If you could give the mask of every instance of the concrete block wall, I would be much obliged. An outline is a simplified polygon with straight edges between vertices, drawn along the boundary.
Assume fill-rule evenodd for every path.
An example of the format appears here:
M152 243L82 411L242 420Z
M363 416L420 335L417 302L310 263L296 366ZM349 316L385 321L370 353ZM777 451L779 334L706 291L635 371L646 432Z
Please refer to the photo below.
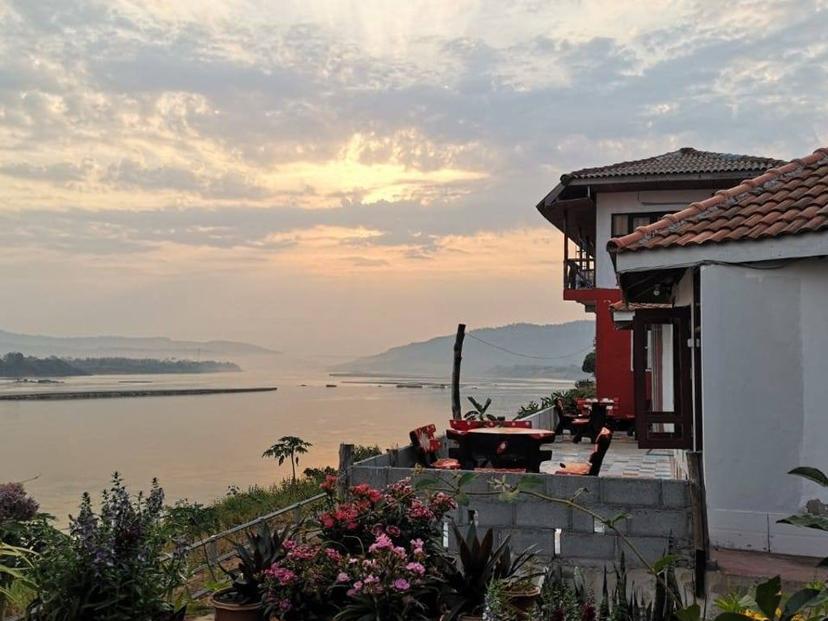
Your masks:
M493 527L498 542L509 535L515 551L534 545L539 555L549 558L555 557L565 564L584 566L598 566L617 561L623 550L629 567L641 566L641 562L615 533L588 514L564 505L523 495L515 502L500 501L496 496L475 496L472 492L491 491L491 479L505 477L513 485L520 476L536 476L543 485L536 490L554 498L569 499L578 494L576 501L607 520L624 513L629 516L617 523L618 528L640 551L650 564L662 557L670 544L672 552L690 561L692 557L692 533L689 484L686 480L668 480L601 477L580 477L544 474L532 475L480 473L467 489L471 493L469 506L458 507L452 518L463 533L471 520L475 520L480 531ZM367 483L378 488L413 475L413 469L387 466L387 455L354 465L351 478L354 483ZM450 547L455 548L453 537L450 537Z

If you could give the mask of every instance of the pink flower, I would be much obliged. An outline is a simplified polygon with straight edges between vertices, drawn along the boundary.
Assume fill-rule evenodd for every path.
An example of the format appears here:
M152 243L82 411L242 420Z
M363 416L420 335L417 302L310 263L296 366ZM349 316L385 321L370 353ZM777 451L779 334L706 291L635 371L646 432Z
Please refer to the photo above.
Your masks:
M406 569L413 574L420 576L424 575L425 571L425 567L421 563L417 562L411 562L406 565Z
M350 578L347 573L343 572L339 572L339 573L336 580L337 583L349 582Z
M342 554L337 550L333 548L326 548L325 553L329 559L335 562L340 562L342 559Z
M292 570L274 565L267 573L274 578L280 585L288 585L295 581L296 575Z
M387 526L386 531L390 536L395 537L399 537L401 533L400 529L397 527L392 525L388 525L390 526Z
M380 534L376 539L374 544L369 547L369 552L372 553L376 552L377 550L390 549L394 548L392 540L388 536L384 534Z
M393 586L397 591L404 592L410 590L410 583L406 580L402 578L399 578L394 581Z

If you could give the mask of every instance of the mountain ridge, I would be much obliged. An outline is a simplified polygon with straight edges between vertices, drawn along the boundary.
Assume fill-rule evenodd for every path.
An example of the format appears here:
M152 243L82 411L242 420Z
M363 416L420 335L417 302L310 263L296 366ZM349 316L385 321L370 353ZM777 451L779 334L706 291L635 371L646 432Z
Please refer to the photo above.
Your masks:
M592 349L594 338L594 322L588 319L557 324L514 323L503 326L472 329L467 331L463 354L463 375L487 377L540 377L551 376L563 379L582 377L584 373L580 370L584 355ZM455 334L438 336L393 347L379 353L332 366L329 370L337 373L370 374L413 374L441 377L449 377L451 370Z

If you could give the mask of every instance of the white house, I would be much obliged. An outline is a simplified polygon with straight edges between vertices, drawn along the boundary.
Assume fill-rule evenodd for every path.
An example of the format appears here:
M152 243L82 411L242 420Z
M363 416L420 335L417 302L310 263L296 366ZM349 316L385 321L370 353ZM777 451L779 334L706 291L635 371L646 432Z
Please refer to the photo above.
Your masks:
M617 306L616 320L632 320L636 415L654 438L692 437L693 447L703 455L711 543L717 546L813 556L828 556L828 537L818 531L777 524L778 519L802 510L824 510L828 491L787 472L800 465L828 470L828 205L828 147L787 163L626 234L609 240L607 247L614 259L617 278L625 303Z

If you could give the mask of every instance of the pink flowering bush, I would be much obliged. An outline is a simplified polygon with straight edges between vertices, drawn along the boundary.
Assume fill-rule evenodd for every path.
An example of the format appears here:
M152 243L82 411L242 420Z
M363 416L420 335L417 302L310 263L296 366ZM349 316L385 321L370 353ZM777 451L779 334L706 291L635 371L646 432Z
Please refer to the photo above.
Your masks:
M323 619L356 620L364 618L379 619L433 619L437 610L438 593L447 559L440 543L443 517L457 506L449 495L439 493L423 498L418 497L407 479L378 490L364 484L352 487L349 501L338 503L335 499L336 478L330 476L321 486L328 494L328 506L318 515L319 539L315 544L287 542L287 555L265 572L264 597L267 613L286 621Z
M265 571L263 599L267 614L288 621L310 619L330 619L341 604L345 597L349 579L346 571L348 564L347 558L335 548L318 543L299 543L295 541L287 541L284 545L287 550L285 557Z
M347 600L344 607L334 619L338 621L356 621L360 619L407 620L432 619L441 580L437 567L426 551L424 541L417 539L410 541L407 547L396 545L386 533L379 533L364 556L353 556L348 559L346 568L341 578L347 578Z
M373 543L378 531L385 533L397 545L406 546L411 540L420 539L429 544L439 535L442 521L446 514L456 507L454 500L446 494L439 492L424 500L417 496L408 479L387 486L382 492L365 484L357 485L351 488L351 501L337 504L334 500L332 486L322 486L329 494L329 506L318 518L323 538L337 543L350 552L363 552Z

